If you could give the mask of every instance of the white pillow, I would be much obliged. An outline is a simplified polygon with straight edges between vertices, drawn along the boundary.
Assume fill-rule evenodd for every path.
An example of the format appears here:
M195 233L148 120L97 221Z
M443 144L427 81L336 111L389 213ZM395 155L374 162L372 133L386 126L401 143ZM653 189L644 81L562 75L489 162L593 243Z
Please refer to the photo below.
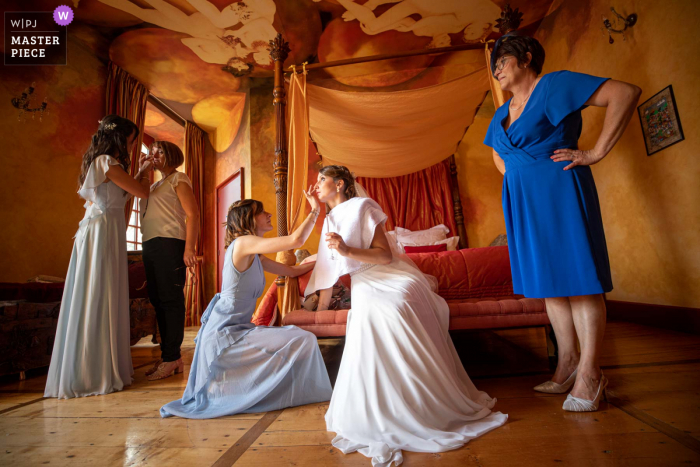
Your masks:
M459 236L452 236L454 237L447 238L443 240L439 240L431 243L412 243L402 242L399 244L401 248L405 253L405 246L421 246L432 245L447 244L447 251L456 251L458 248L459 240Z
M413 246L428 245L435 244L435 242L446 239L446 234L450 231L447 227L441 224L431 228L413 232L407 229L399 227L396 227L396 237L398 242L402 244L409 244Z

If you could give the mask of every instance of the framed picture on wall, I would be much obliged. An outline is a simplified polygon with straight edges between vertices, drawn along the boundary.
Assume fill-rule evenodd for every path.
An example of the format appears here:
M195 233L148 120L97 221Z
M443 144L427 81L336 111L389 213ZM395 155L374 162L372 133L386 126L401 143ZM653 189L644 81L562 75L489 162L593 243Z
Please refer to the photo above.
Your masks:
M672 86L669 85L639 106L638 111L644 137L645 144L648 156L679 142L685 140L677 108Z

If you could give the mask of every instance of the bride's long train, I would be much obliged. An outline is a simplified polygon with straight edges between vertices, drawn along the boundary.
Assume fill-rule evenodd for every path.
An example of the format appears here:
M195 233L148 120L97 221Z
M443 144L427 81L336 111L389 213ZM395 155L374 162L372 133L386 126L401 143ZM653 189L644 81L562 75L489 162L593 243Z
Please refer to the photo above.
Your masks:
M374 466L388 467L393 463L399 465L403 459L401 450L421 452L440 452L459 448L470 440L504 424L508 415L491 411L496 401L483 392L478 391L463 368L448 332L449 322L449 309L445 300L431 291L428 281L418 270L396 258L391 264L375 266L352 276L352 309L348 316L345 348L329 409L326 415L327 430L337 433L332 444L344 453L358 451L371 458Z

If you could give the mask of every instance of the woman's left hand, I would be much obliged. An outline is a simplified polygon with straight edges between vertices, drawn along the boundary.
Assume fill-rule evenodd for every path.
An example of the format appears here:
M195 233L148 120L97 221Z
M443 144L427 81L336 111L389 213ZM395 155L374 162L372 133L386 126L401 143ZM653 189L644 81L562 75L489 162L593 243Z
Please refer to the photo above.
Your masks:
M336 233L327 233L326 238L327 244L329 249L336 250L342 256L346 256L349 250L348 246L345 243L341 236Z
M554 151L554 155L550 157L554 162L567 161L571 161L571 164L567 165L563 170L568 170L576 166L587 166L592 165L600 161L603 157L596 154L594 150L559 149Z
M192 267L196 266L197 260L194 250L186 250L183 256L183 258L184 262L187 267Z

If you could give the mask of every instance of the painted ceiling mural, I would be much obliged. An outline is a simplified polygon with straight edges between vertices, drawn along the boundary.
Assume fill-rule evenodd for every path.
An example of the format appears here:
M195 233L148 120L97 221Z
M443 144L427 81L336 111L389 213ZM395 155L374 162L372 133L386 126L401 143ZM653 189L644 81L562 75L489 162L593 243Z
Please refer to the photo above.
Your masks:
M144 127L144 131L151 136L157 141L169 141L175 143L184 151L185 134L183 126L176 122L170 117L148 102L146 112L146 117Z
M241 123L246 102L246 90L258 80L269 79L273 68L267 44L279 31L290 44L291 52L285 65L330 61L471 43L478 45L482 40L497 37L495 22L506 2L525 13L521 28L534 30L550 9L554 0L209 0L33 0L37 8L52 9L64 2L74 8L77 22L70 29L99 54L113 61L145 84L153 94L165 101L186 118L191 119L207 131L216 150L221 153L232 144ZM321 86L363 92L414 89L450 80L485 67L483 49L478 47L473 50L381 61L316 71L308 79Z

